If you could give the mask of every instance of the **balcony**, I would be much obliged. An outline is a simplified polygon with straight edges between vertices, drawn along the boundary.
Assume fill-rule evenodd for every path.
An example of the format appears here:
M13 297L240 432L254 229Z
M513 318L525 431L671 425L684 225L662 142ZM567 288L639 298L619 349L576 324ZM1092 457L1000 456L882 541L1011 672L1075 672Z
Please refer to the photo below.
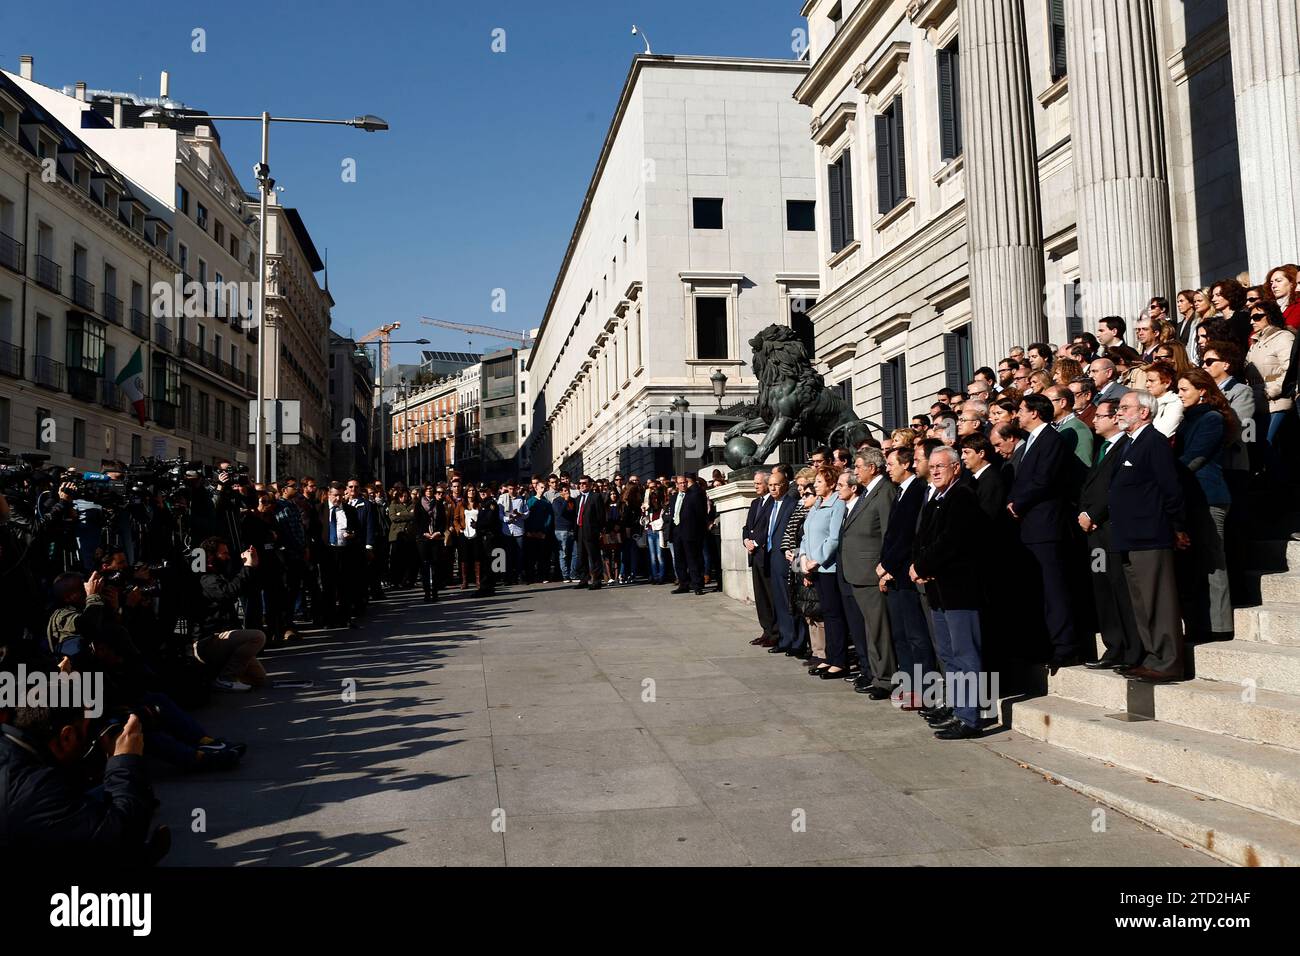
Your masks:
M134 308L130 310L130 329L136 336L147 341L149 338L149 325L148 316L139 310Z
M72 299L74 303L84 309L93 311L95 304L95 286L83 277L74 274L72 278Z
M86 402L96 402L99 394L99 383L103 380L101 374L82 368L72 367L66 369L67 389L72 396Z
M123 326L124 307L122 302L114 296L106 292L102 294L102 314L109 321L115 325L119 326Z
M105 408L121 412L125 407L124 393L116 383L105 379L100 379L98 397L99 404Z
M36 271L35 278L37 284L57 293L61 293L61 266L52 259L38 254L35 258Z
M46 356L37 355L34 360L34 375L33 380L36 385L50 390L62 392L66 390L66 366Z
M163 322L155 322L155 328L154 341L157 346L163 350L168 352L172 352L172 333Z
M155 423L165 428L176 428L177 406L157 399L149 399L150 416Z
M25 252L25 246L14 238L4 233L0 233L0 265L20 274L24 272Z
M0 375L16 378L23 378L24 351L21 347L8 342L0 341Z

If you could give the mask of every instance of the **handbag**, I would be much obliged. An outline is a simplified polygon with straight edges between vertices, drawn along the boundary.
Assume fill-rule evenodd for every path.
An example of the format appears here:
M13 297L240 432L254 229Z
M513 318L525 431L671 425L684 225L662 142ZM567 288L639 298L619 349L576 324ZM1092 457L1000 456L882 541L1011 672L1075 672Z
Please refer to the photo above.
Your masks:
M650 530L657 532L661 532L663 529L664 521L662 517L660 517L650 521Z
M805 575L792 566L790 576L791 600L791 606L806 618L817 621L822 620L822 612L819 592L815 585L804 584Z

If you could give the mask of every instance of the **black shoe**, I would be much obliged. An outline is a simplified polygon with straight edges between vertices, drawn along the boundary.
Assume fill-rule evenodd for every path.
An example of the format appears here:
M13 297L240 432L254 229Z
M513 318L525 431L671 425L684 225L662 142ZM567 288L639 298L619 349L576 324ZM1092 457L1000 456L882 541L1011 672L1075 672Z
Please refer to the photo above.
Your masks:
M588 586L588 590L598 590L602 588L604 584L598 583L593 583Z
M1061 668L1075 666L1081 663L1081 659L1076 656L1072 657L1054 658L1049 664L1049 674L1054 677Z
M766 648L768 654L788 654L788 650L777 645Z
M924 719L928 720L934 717L943 715L945 718L951 715L951 709L941 706L939 707L922 707L917 711Z
M672 594L682 594L689 593L690 589L685 586L679 586L670 592Z
M934 716L925 718L927 723L932 727L937 727L942 726L956 719L950 709L945 709L944 711L936 714Z
M703 589L696 589L692 592L696 595L704 595L705 593Z
M1089 669L1097 670L1112 669L1120 665L1114 660L1108 659L1104 656L1100 660L1093 662L1087 662L1084 666Z
M976 726L967 725L959 720L954 719L952 723L942 728L937 729L934 735L936 739L947 740L974 739L982 736L982 731Z
M875 701L888 700L892 695L892 690L872 685L865 692L868 696L870 700Z
M818 672L818 677L823 680L831 680L843 678L847 673L847 669L842 669L837 672L832 672L831 668L828 667Z

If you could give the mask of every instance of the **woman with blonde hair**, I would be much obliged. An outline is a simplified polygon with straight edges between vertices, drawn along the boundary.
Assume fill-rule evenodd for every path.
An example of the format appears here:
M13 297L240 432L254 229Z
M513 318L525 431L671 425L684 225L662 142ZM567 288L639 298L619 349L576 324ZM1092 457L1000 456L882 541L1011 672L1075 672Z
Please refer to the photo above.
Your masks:
M1183 403L1174 387L1180 376L1173 365L1164 361L1156 361L1144 367L1143 372L1144 377L1137 387L1143 388L1156 399L1156 408L1152 420L1152 426L1166 438L1173 438L1183 417Z
M1154 362L1166 362L1173 366L1176 375L1181 376L1195 366L1188 356L1187 350L1179 339L1175 338L1169 341L1161 342L1154 351Z

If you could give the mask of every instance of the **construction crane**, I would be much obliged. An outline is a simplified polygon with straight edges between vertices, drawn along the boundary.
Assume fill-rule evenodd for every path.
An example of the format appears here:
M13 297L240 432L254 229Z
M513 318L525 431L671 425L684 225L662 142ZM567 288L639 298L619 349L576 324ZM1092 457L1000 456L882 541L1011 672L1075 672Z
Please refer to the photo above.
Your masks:
M421 316L420 321L424 324L440 328L462 331L472 334L477 334L506 340L520 348L527 348L531 343L531 337L527 332L523 332L492 327L458 323Z
M383 325L356 340L358 344L368 343L382 338L381 349L381 371L390 364L390 345L389 341L392 333L402 327L400 321Z

